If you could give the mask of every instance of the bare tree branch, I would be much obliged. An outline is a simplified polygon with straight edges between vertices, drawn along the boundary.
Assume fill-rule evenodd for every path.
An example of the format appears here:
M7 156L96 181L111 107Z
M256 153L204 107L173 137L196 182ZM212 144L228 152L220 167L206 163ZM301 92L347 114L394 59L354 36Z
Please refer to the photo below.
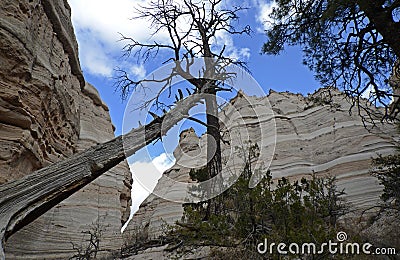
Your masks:
M171 0L152 0L147 7L146 5L136 9L138 15L133 19L146 19L150 21L154 30L153 35L162 32L168 32L169 43L160 43L155 41L150 43L139 42L133 38L121 35L121 41L128 42L123 49L125 57L133 56L145 63L152 57L156 57L160 51L172 54L162 64L171 62L175 64L170 76L159 79L134 80L130 78L127 72L117 68L116 89L121 91L123 99L127 97L129 93L139 90L140 87L144 87L143 83L150 82L166 83L161 90L164 90L171 86L174 78L180 77L186 80L199 91L204 85L204 79L214 79L218 76L214 83L219 82L221 83L234 76L226 71L226 66L235 64L242 67L247 70L245 62L231 58L225 55L226 46L223 46L218 50L213 51L211 46L215 41L216 34L220 31L224 31L230 34L250 34L251 30L249 26L246 26L242 29L238 30L232 25L232 21L237 20L239 12L246 9L242 7L232 7L232 9L221 8L221 0L211 0L205 1L185 0L182 4L176 3ZM202 58L204 57L208 58L205 62L206 67L202 75L193 74L190 70L195 58ZM187 23L183 26L178 22L183 20ZM157 103L160 99L156 98L153 100Z
M206 123L201 123L207 127L207 160L208 178L216 176L222 171L221 154L221 142L220 123L218 117L218 106L216 96L219 91L231 91L231 88L224 87L225 82L235 77L236 73L229 71L229 65L236 65L246 69L246 63L226 54L226 46L217 44L218 37L224 34L236 35L249 34L251 30L249 26L238 30L231 23L239 18L238 13L245 9L241 7L231 7L227 9L223 7L222 0L184 0L178 3L171 0L152 0L148 6L143 6L137 10L139 14L138 18L150 20L153 28L153 33L168 33L168 43L142 43L128 37L122 37L123 40L128 42L124 49L127 57L134 56L146 62L152 57L157 56L160 51L169 56L161 63L172 63L170 75L154 78L152 74L148 79L132 80L126 72L119 70L120 74L117 78L116 88L121 90L122 96L126 97L128 92L146 88L146 83L160 83L160 89L154 98L150 98L142 103L140 109L152 105L151 109L159 110L169 106L164 101L163 91L168 90L168 97L175 96L175 100L180 100L184 96L182 89L174 90L178 93L172 93L173 85L177 80L183 79L194 89L194 93L205 93L210 94L205 97L206 117ZM193 118L188 118L195 122L200 123L200 121Z

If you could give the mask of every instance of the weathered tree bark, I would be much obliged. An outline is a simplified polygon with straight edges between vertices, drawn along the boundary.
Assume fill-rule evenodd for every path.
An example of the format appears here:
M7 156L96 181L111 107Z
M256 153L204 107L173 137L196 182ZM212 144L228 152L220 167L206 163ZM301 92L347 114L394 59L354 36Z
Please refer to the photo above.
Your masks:
M212 91L205 99L206 107L207 133L207 174L209 179L219 176L222 169L221 156L221 146L220 142L221 138L220 133L220 127L218 115L218 106L216 98L216 92ZM206 213L203 220L208 220L211 214L211 211L216 210L216 202L210 200L207 202ZM211 182L215 185L207 187L206 194L207 198L211 198L211 194L216 191L214 190L222 188L213 186L220 184L217 182Z
M222 168L221 157L221 150L220 139L221 141L220 127L218 115L218 106L216 98L216 94L206 96L206 108L207 130L207 160L208 178L212 178L216 176L220 173Z
M99 144L69 158L41 169L30 174L21 179L10 182L0 186L0 259L5 259L3 245L11 235L49 210L54 206L74 193L143 147L166 134L167 131L182 119L187 116L189 109L199 102L202 97L201 95L193 95L178 102L175 107L162 117L156 118L150 123L144 126L131 130L128 134L117 137L105 143Z

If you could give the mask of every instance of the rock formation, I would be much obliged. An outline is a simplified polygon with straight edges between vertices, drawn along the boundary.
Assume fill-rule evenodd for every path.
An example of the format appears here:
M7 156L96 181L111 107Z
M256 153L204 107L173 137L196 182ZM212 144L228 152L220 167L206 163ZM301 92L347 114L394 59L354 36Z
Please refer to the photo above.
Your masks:
M93 145L114 138L113 129L107 106L103 103L94 87L84 81L78 58L78 49L70 17L70 8L66 0L50 0L14 1L5 0L0 3L0 170L0 184L17 179L33 171L66 158ZM10 259L67 258L76 252L71 244L78 246L85 245L87 238L81 232L93 229L93 224L103 230L101 245L102 249L118 249L121 245L120 228L129 215L131 176L126 161L111 170L86 187L57 206L11 237L6 244L6 256Z
M371 158L381 154L393 153L398 137L394 125L377 123L375 127L364 123L358 114L349 114L350 105L343 94L336 89L324 88L307 97L297 94L270 91L268 97L253 97L240 93L229 103L234 106L244 122L240 129L248 128L249 139L266 147L272 147L276 139L276 145L273 153L264 153L265 158L260 158L267 163L272 158L269 168L274 178L288 177L293 180L313 174L336 176L339 188L345 188L346 198L356 209L362 209L375 204L378 200L381 189L376 178L369 174ZM191 128L181 133L179 144L175 151L176 163L172 168L166 171L158 182L154 192L165 197L177 197L177 191L171 183L171 179L181 182L190 182L189 171L194 164L190 165L188 161L194 161L199 164L203 163L198 157L205 159L205 138L197 136ZM173 224L182 217L183 209L181 203L170 201L151 194L142 204L126 229L127 235L140 229L145 233L145 237L152 238L159 236L165 224ZM147 259L167 257L169 253L160 248L149 248L132 259ZM226 106L220 113L220 117L224 125L224 130L232 131L235 127L236 119L229 118L234 114L230 114L231 106ZM260 107L269 105L274 113L259 114L257 121L249 108L250 103ZM232 154L231 147L240 143L234 137L229 145L225 144L223 150L226 157ZM257 123L264 129L262 139L257 131ZM183 190L179 193L182 199L187 195L187 191ZM272 129L276 126L276 132Z
M95 88L85 81L80 68L77 45L70 18L70 8L66 0L38 0L20 1L2 0L0 4L0 184L17 179L33 171L66 158L95 144L111 139L113 135L113 128L106 105L101 100ZM267 165L276 179L285 176L297 178L315 173L320 175L329 174L337 176L339 185L347 191L347 199L360 209L376 202L380 189L375 178L368 174L371 157L392 152L397 137L394 126L380 125L368 132L358 114L348 115L349 105L342 94L334 90L322 89L308 97L287 93L272 92L266 97L248 97L241 93L229 105L221 113L223 128L228 133L247 128L248 139L262 144L264 160L272 163ZM102 229L101 248L107 250L118 249L122 243L120 232L121 224L128 220L131 178L126 161L111 170L12 236L6 244L6 256L10 259L43 259L68 258L77 251L72 248L87 245L87 236L81 231L92 231L97 228ZM205 159L205 138L197 136L193 129L181 133L179 146L174 153L177 160L176 165L164 173L156 188L157 193L177 200L186 198L186 191L176 188L170 180L190 184L189 172L191 167L203 166ZM169 201L152 194L144 202L127 228L127 234L141 228L147 237L159 236L164 223L171 224L180 219L183 211L181 203ZM230 144L223 144L224 158L231 156L235 145L240 145L241 139L230 136ZM150 249L137 257L141 259L166 256L162 247ZM256 113L258 108L271 107L271 113ZM237 168L241 165L233 160L229 167ZM249 103L257 105L250 108ZM327 99L328 94L333 100Z

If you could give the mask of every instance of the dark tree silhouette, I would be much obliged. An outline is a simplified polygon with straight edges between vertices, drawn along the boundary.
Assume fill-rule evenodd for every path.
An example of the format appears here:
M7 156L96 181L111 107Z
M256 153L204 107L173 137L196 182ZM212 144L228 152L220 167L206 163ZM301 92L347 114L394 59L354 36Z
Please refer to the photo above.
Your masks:
M161 89L155 97L144 102L142 108L154 104L154 109L163 109L170 106L174 103L165 104L165 99L160 98L165 90L169 92L168 97L175 95L176 100L192 93L209 93L205 99L206 108L207 148L207 158L208 178L216 177L221 170L220 125L217 114L218 108L216 96L219 91L232 91L225 85L226 81L235 76L226 67L233 64L246 68L245 63L235 58L230 57L226 52L226 46L217 44L217 38L219 34L250 34L250 29L249 25L237 30L232 24L239 18L238 13L243 10L241 6L225 8L220 0L209 0L205 1L187 0L178 3L171 0L154 0L147 6L143 6L137 9L139 19L147 19L151 21L153 31L153 35L162 32L167 32L169 43L160 43L155 41L150 43L142 43L130 37L122 36L122 40L127 41L124 51L127 57L133 56L140 60L145 62L161 53L167 56L163 63L172 63L173 67L169 75L161 78L151 76L145 79L135 80L130 78L126 71L118 70L119 74L117 78L117 88L121 90L124 98L129 92L144 88L147 83L161 83ZM179 87L174 95L173 83L176 78L182 78L191 86L185 92ZM196 65L196 59L200 59L202 64L201 70Z
M324 85L335 86L343 89L357 108L360 115L365 112L369 115L369 119L376 117L361 98L369 95L369 100L372 104L386 107L385 112L381 119L394 118L398 114L399 103L398 99L400 90L398 66L397 60L400 56L400 1L396 0L318 0L314 1L304 0L289 1L285 0L278 0L275 7L270 15L271 20L266 31L268 39L264 45L262 51L267 54L277 55L284 49L285 45L301 45L304 52L304 63L314 72L317 79ZM396 101L391 103L392 98Z
M372 170L372 174L378 178L382 186L383 184L383 192L381 198L385 203L383 207L385 209L392 209L397 210L400 214L400 152L400 147L397 147L398 150L395 154L383 156L381 155L373 160L374 167Z

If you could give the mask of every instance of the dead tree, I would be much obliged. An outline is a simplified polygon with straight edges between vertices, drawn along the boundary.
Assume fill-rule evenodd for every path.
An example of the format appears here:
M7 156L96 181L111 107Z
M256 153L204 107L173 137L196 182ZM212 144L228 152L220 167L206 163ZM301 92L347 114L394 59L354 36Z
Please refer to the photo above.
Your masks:
M223 7L222 0L185 0L178 3L171 0L154 0L149 5L137 9L139 19L146 19L152 21L153 35L162 32L167 32L170 43L161 43L157 42L145 43L139 42L132 37L122 36L122 40L128 42L124 48L126 57L133 56L145 62L150 58L154 58L159 52L168 53L168 57L164 62L174 64L171 73L163 78L153 78L142 80L133 81L125 71L119 70L120 74L117 83L117 88L121 90L124 97L131 91L137 90L149 82L155 82L163 85L155 98L145 101L142 107L146 107L153 102L155 110L170 106L160 99L162 91L169 91L169 96L174 96L172 85L176 76L185 79L189 86L185 92L178 88L175 98L201 92L210 94L205 99L206 108L207 148L207 159L208 179L217 176L221 170L220 124L218 118L218 108L216 96L219 91L231 91L231 88L226 88L224 83L236 75L227 70L228 65L236 65L246 68L245 63L235 58L230 57L226 52L226 46L216 44L218 34L250 34L250 27L246 26L238 31L231 23L239 18L238 13L244 9L240 7L231 7L227 9ZM194 69L199 58L202 62L201 69Z
M188 110L201 101L203 97L199 94L178 101L175 106L167 113L160 117L156 117L153 121L146 125L132 130L125 135L117 137L105 143L99 144L69 158L36 171L20 179L4 184L0 186L0 259L5 259L3 246L9 237L23 227L28 224L83 187L143 147L166 134L167 131L181 120L188 116Z

